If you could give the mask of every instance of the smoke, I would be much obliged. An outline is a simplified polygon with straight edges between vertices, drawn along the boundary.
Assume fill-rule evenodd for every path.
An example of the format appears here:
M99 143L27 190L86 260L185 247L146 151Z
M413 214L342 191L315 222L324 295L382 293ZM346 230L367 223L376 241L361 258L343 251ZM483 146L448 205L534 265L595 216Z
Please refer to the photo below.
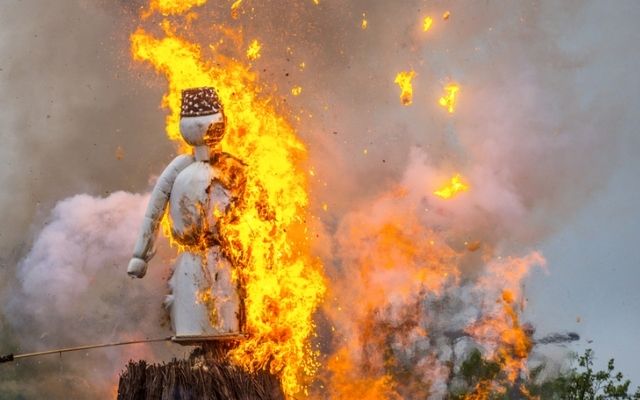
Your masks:
M575 37L575 27L593 21L594 4L578 2L483 3L406 1L401 2L343 1L258 1L244 0L238 20L231 19L227 2L209 2L193 24L203 39L212 34L211 24L222 23L241 30L245 42L257 37L263 44L262 57L253 64L267 90L285 99L290 116L309 148L315 177L312 183L317 249L333 282L329 307L344 306L342 316L326 308L327 322L320 324L323 348L330 352L342 348L341 338L350 339L353 363L381 361L362 354L363 349L390 346L396 358L441 387L447 376L441 364L452 356L447 335L497 313L488 303L502 294L495 288L488 292L481 284L495 271L497 257L522 256L524 261L537 244L569 219L605 181L615 163L620 137L602 133L619 131L630 106L626 97L616 95L624 76L596 77L591 67L612 54L599 51L601 43ZM124 273L145 197L115 191L145 192L151 175L157 174L174 154L163 134L163 115L158 106L164 86L150 72L129 62L128 35L136 26L138 2L73 1L61 2L6 2L0 5L0 93L0 132L1 138L0 207L5 225L0 237L3 310L1 343L5 346L27 351L160 332L160 305L167 271L152 271L147 279L132 286ZM127 353L72 355L54 363L58 375L51 375L52 362L25 363L15 370L2 369L3 392L64 399L69 383L83 380L74 398L87 398L110 383ZM366 315L367 308L347 309L367 293L383 293L368 306L383 314L371 319L388 327L384 334L363 340L350 317ZM472 189L449 203L433 197L433 190L457 171L467 179ZM415 69L413 105L402 107L393 78L398 71ZM451 116L436 103L449 79L462 85L457 111ZM407 237L415 258L380 238L381 227L393 227L394 239ZM389 263L374 263L367 282L359 280L374 256ZM434 17L432 31L421 33L421 17ZM303 87L300 96L290 95L292 86ZM415 387L403 382L416 393L434 388ZM364 12L369 23L365 31L360 28ZM599 22L605 26L619 23L612 18ZM452 15L446 22L439 17L448 9ZM469 243L478 242L479 251L468 250ZM340 335L325 334L333 324Z
M162 267L169 265L171 255L165 243L161 248L158 265L152 265L153 272L145 281L133 282L123 271L127 263L147 201L149 196L117 192L105 198L78 195L59 202L35 240L30 251L19 263L14 285L8 292L3 311L7 323L19 339L17 351L26 352L81 345L170 336L167 317L161 305L165 293L169 271ZM117 374L129 358L140 357L151 359L173 354L162 347L139 346L67 355L64 362L53 357L19 362L15 367L18 374L31 372L32 376L24 378L22 384L33 393L48 393L52 396L69 396L76 398L96 396L109 396ZM59 368L63 369L59 375L46 373ZM73 388L72 394L66 389L69 385ZM14 391L3 386L9 393Z

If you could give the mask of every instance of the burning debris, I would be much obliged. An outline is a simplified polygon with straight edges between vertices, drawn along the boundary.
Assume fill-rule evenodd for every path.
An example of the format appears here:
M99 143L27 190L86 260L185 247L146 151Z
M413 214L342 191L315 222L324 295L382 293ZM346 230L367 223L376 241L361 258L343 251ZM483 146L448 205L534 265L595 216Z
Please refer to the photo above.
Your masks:
M439 197L445 199L450 199L462 192L469 191L469 186L464 180L461 174L455 174L446 185L435 191L434 190L434 194Z
M246 55L249 60L253 61L257 60L260 56L261 49L262 47L260 43L259 43L257 39L254 39L250 44L246 52Z
M457 100L458 93L460 89L459 85L455 83L449 83L444 87L445 94L439 100L439 104L446 109L450 113L454 113Z
M423 27L422 25L423 32L426 32L430 30L433 24L433 18L429 16L428 16L423 19Z
M400 99L402 104L407 106L412 104L413 93L412 80L416 75L415 71L411 70L412 71L403 71L398 73L395 78L395 83L401 88Z

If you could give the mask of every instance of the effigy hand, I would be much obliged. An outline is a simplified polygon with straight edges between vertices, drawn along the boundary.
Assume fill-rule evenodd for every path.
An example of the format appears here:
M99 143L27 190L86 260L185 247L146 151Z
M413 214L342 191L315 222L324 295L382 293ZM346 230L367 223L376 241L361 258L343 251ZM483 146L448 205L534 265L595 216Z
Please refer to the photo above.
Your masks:
M147 269L147 261L136 257L133 257L130 261L127 270L128 275L132 277L138 278L142 278L145 276Z

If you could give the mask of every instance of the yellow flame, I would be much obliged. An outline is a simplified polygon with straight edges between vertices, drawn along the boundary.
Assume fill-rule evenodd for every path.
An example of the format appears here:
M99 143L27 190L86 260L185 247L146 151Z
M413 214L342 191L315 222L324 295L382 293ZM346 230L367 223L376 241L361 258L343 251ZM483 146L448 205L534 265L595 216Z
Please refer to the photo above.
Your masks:
M439 189L433 192L435 195L444 199L449 199L453 197L462 192L468 191L470 186L463 181L463 177L459 174L455 174L446 185Z
M181 14L191 9L191 8L205 4L208 0L151 0L149 6L149 12L147 15L153 12L157 11L164 15L170 15Z
M450 11L445 11L443 14L442 18L443 20L447 20L449 19L451 14Z
M439 104L445 108L446 108L449 113L453 113L455 111L455 107L457 102L457 96L460 89L459 85L455 83L449 83L444 89L445 93L439 100Z
M169 138L179 143L183 152L189 148L182 141L179 130L181 90L191 87L215 86L224 107L228 128L221 149L247 163L243 171L247 185L242 196L221 219L220 230L225 253L235 266L233 276L240 285L245 306L247 340L231 351L230 359L249 370L267 367L281 378L283 389L289 397L304 390L304 378L315 374L317 353L310 348L309 339L314 332L313 315L326 289L320 262L311 256L308 233L305 223L308 217L307 179L304 166L308 151L287 121L275 111L273 99L261 98L256 75L239 61L219 55L213 60L207 60L199 46L180 37L165 23L165 37L157 38L140 27L130 36L132 56L137 61L148 62L168 80L168 89L161 104L170 111L165 123ZM165 218L163 229L170 228Z
M423 23L423 31L426 32L430 30L432 26L433 22L433 18L428 16L424 18Z
M367 29L368 25L368 22L366 18L366 14L364 13L362 14L363 18L361 22L361 27L363 30Z
M297 96L301 94L302 92L302 87L300 86L294 86L291 90L292 95Z
M261 45L257 39L254 39L250 44L246 52L246 55L249 60L253 61L259 58L261 54L261 50L262 46Z
M403 71L398 73L395 78L395 83L399 86L401 90L400 99L402 104L406 106L410 105L412 102L413 89L412 86L412 78L417 74L412 70L408 72Z

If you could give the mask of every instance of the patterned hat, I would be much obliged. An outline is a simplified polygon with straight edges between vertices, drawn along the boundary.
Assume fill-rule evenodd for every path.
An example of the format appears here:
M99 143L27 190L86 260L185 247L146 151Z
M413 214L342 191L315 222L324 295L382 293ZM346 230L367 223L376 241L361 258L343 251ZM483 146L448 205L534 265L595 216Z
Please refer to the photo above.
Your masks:
M193 88L182 90L181 117L194 117L215 114L222 111L222 107L217 94L213 87L202 87L198 88Z

